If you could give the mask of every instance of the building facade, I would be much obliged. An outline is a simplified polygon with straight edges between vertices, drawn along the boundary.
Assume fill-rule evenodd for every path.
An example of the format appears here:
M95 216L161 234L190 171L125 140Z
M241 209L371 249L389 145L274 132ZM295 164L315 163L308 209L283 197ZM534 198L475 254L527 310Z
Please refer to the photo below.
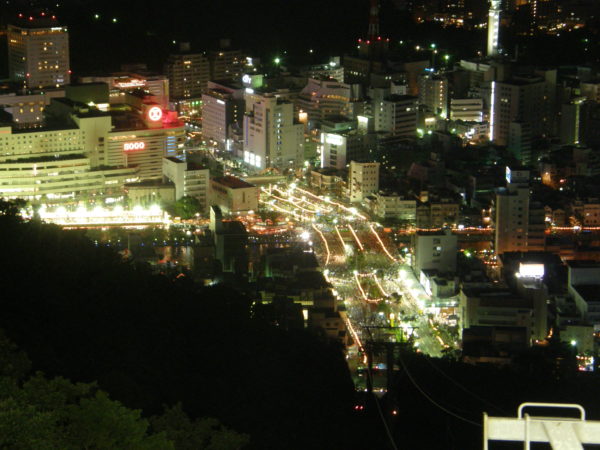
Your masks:
M15 81L22 82L24 87L30 89L39 89L47 87L59 87L70 82L69 36L67 28L59 25L53 15L52 17L32 18L28 21L24 19L19 25L9 25L7 29L9 69L9 78Z

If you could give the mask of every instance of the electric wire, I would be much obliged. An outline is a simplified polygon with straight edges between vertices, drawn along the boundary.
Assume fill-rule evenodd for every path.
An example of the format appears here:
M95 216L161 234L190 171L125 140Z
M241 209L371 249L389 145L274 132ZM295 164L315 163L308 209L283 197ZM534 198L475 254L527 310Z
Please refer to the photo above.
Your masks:
M423 390L416 382L408 370L403 360L401 355L399 355L399 360L407 376L411 382L415 387L428 401L441 410L450 415L460 420L475 426L477 427L481 427L481 424L473 421L467 418L461 416L451 411L438 403Z
M371 394L373 395L378 411L380 417L383 423L386 433L391 444L394 450L399 450L392 435L380 405L379 400L375 394L372 389L373 385L373 379L371 371L370 363L368 361L367 366L367 375L369 378L371 389Z
M454 384L465 392L471 395L483 403L488 405L492 407L498 411L506 415L511 415L501 408L470 390L460 383L448 375L441 369L434 364L429 358L425 358L428 363L437 371Z

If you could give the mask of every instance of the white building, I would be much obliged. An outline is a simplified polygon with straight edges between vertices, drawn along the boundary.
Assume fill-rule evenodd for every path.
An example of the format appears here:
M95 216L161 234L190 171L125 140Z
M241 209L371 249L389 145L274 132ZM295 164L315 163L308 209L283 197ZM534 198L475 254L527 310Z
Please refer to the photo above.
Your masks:
M7 29L9 72L9 76L11 80L23 82L24 87L31 89L50 87L59 87L70 82L69 39L67 28L59 25L55 16L23 18L22 22L18 25L9 25Z
M243 127L244 137L244 162L259 169L270 167L281 169L294 168L301 166L304 161L304 126L300 123L295 123L294 116L294 108L291 102L276 97L271 94L255 95L251 105L245 105L251 111L245 115Z
M379 168L380 164L378 162L366 163L361 163L351 160L350 165L348 179L348 186L350 201L353 202L361 202L367 196L379 190Z
M259 192L258 187L233 176L226 176L222 177L211 179L210 204L219 206L224 213L245 213L258 210L258 204Z
M232 95L224 90L214 89L210 89L202 95L202 134L204 139L208 142L212 141L219 149L224 150L227 145L227 140L229 137L229 128L236 120L241 113L242 105L234 100Z
M414 225L416 221L416 199L405 199L404 197L394 193L378 192L372 195L372 211L375 216L384 219L392 219L405 221Z
M167 157L163 159L163 177L175 184L175 201L185 196L195 197L200 203L202 210L206 211L208 208L210 181L209 169L187 162L175 157Z
M507 145L509 136L509 127L511 122L519 121L529 123L532 137L538 137L544 135L548 116L547 83L541 77L521 77L507 82L492 82L490 105L490 139L498 145Z
M396 136L414 137L416 135L417 123L417 98L412 96L402 95L391 95L373 105L374 127L375 131L381 131L389 133Z
M452 234L449 229L444 231L434 232L418 231L413 237L413 241L414 257L412 261L413 271L418 278L422 270L427 269L433 269L445 273L455 273L457 265L458 238L457 235Z
M162 178L162 157L174 156L182 152L185 139L184 125L177 120L177 116L164 111L157 104L143 104L126 112L122 111L101 110L93 104L103 102L108 96L108 87L103 84L69 86L70 95L87 101L75 101L71 98L53 99L45 112L53 117L53 125L23 129L8 126L1 129L0 136L0 197L17 198L40 201L44 203L77 202L89 194L99 200L115 201L123 196L123 184ZM104 93L98 94L98 86L104 86Z
M35 126L41 124L44 119L44 109L49 105L52 98L64 97L65 93L63 89L48 89L35 93L31 93L23 94L15 92L0 95L0 107L12 115L12 120L15 125L30 126Z
M488 21L487 53L487 57L494 57L498 55L499 41L501 4L501 0L491 0L490 5Z
M450 99L450 118L453 120L461 120L467 122L483 122L483 99L479 98L468 98L466 99Z
M376 136L357 129L350 128L343 131L327 132L322 130L320 139L321 143L320 147L321 155L321 167L325 168L329 167L339 169L345 169L348 165L350 161L355 160L361 161L370 159L369 151L376 146Z
M307 85L301 91L295 101L296 108L305 111L308 116L308 120L315 124L329 117L343 115L348 115L351 95L350 85L330 79L320 79L310 78Z
M507 166L507 187L498 189L496 194L495 207L495 251L497 255L507 252L543 251L545 244L545 215L540 205L530 200L529 171L525 170L510 170Z

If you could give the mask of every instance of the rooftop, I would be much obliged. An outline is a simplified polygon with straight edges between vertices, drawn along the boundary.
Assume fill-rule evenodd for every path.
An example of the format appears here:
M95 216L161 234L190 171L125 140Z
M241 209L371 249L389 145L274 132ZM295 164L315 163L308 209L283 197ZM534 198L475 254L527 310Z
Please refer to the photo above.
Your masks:
M253 185L239 178L232 176L225 176L212 179L214 180L212 181L222 185L232 189L247 188L255 187Z

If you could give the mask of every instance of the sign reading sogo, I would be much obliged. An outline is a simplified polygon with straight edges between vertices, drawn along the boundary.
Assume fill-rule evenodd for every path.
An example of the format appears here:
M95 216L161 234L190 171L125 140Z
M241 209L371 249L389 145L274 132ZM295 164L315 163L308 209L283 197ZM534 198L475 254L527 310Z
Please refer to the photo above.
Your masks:
M140 142L130 142L124 143L123 150L127 152L128 151L141 150L145 149L146 144L142 141L138 141Z

